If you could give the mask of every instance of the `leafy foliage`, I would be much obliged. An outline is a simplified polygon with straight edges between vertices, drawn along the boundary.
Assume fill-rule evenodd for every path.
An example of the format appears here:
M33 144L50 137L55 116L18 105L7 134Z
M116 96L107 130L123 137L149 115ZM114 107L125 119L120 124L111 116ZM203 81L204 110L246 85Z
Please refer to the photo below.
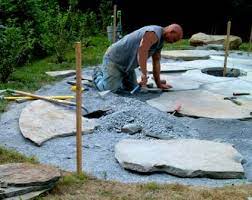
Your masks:
M66 53L75 41L85 41L86 37L100 33L100 30L105 30L112 8L112 1L101 0L101 4L97 7L98 13L90 10L78 10L79 0L72 0L64 1L68 3L62 7L62 2L55 0L0 0L0 27L6 27L1 29L0 30L1 37L0 40L0 82L6 82L11 74L17 66L21 66L27 62L38 57L44 57L48 55L55 55L55 63L61 63L66 60Z

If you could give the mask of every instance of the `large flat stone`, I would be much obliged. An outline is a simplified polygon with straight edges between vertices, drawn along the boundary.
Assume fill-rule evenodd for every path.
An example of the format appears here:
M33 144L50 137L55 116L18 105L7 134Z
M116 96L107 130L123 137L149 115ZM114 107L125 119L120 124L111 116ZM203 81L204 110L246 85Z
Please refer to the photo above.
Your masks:
M223 95L228 96L232 96L234 91L235 93L244 92L252 92L252 82L241 80L237 78L237 79L231 81L214 83L205 85L204 84L203 89L205 89L212 92ZM251 99L252 101L252 97L251 95Z
M76 71L74 70L64 70L62 71L50 71L45 73L48 75L54 77L63 77L61 78L65 77L68 77L74 75L75 75Z
M139 172L166 172L181 177L195 177L226 178L244 178L244 170L241 164L242 156L229 144L213 142L204 140L188 139L166 140L141 140L125 139L116 144L115 149L115 156L122 167Z
M246 76L242 76L238 77L239 79L247 81L252 82L252 72L247 72Z
M201 70L197 69L193 69L195 70L189 70L182 74L182 79L192 80L195 81L203 83L210 83L223 82L228 81L237 80L237 78L229 77L220 77L209 75L205 73L202 73Z
M64 106L57 105L41 100L36 100L25 107L22 111L19 120L19 126L22 133L25 138L29 139L35 143L40 146L46 141L50 139L55 137L62 136L74 135L76 132L76 115L74 111L66 109ZM96 121L93 119L82 118L83 124L82 122L82 127L83 133L92 133L96 125Z
M223 62L222 62L218 60L192 60L194 61L190 61L172 62L161 62L161 72L171 73L178 72L184 72L188 70L196 69L200 69L212 67L218 67L223 66ZM149 61L147 64L147 68L148 72L152 73L153 69L153 67L151 63Z
M165 74L161 74L160 77L162 80L166 80L166 82L173 86L168 90L170 91L174 91L187 90L198 89L200 87L201 83L197 81L191 80L185 77L181 76L173 76ZM148 83L153 83L154 87L157 87L153 78L149 78Z
M181 105L180 113L187 116L202 117L210 118L227 119L242 119L251 118L250 112L252 110L247 108L251 106L246 105L246 101L244 101L242 106L239 106L228 100L224 100L225 96L212 93L207 91L201 90L190 90L188 91L182 91L163 93L160 97L152 99L147 101L148 104L162 111L167 112L173 112L178 105Z
M26 186L22 187L10 186L6 188L0 188L0 199L11 200L26 200L31 199L51 189L55 185L49 184L51 185L37 186Z
M46 189L38 191L30 192L25 194L14 196L7 198L4 199L6 200L27 200L34 199L34 198L39 196L40 195L44 193L50 189L52 189L50 188L48 189ZM19 189L21 188L16 188Z
M231 66L232 64L233 66L233 68L237 68L237 65L248 65L247 69L248 71L252 71L252 58L250 59L249 59L242 57L236 58L238 57L230 57L230 55L227 59L227 64ZM224 56L212 55L210 57L211 59L220 61L224 63Z
M210 51L200 50L171 50L169 51L161 51L161 56L164 58L179 60L191 61L192 60L209 59L210 57Z
M4 182L11 186L36 186L45 185L56 182L60 177L61 175L59 169L56 168L51 166L38 164L20 163L10 163L12 164L8 164L0 165L0 182Z
M190 45L195 46L203 45L208 44L222 44L224 45L226 37L226 35L210 35L203 33L200 32L200 33L195 34L189 39ZM230 35L230 49L238 49L242 42L241 38L237 36Z

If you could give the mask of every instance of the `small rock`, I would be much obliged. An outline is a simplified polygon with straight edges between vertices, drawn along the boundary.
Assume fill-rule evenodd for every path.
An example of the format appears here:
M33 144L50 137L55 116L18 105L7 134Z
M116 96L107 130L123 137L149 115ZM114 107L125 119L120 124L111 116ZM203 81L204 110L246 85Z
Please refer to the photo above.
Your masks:
M133 117L130 118L126 121L130 123L134 122L135 118Z
M95 144L94 147L99 148L103 147L102 146L101 144Z
M123 132L121 130L121 129L116 128L116 132L119 133Z
M138 132L141 132L142 128L140 125L134 124L127 124L123 126L121 130L123 132L131 134L134 134Z
M105 90L107 91L98 92L101 97L103 97L110 93L112 91L108 90Z

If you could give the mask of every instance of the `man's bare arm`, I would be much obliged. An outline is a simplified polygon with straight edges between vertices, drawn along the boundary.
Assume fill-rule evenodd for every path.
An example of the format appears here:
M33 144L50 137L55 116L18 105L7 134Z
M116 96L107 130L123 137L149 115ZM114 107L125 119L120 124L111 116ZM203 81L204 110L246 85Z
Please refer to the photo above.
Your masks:
M140 45L138 51L138 63L140 66L142 74L141 79L142 79L140 83L142 85L146 85L147 83L147 64L148 54L149 50L153 44L155 44L158 40L158 39L157 35L153 32L146 32L143 37L140 43Z
M156 83L157 87L158 86L161 84L160 77L160 62L161 54L162 53L158 52L156 53L152 56L153 73L154 79Z
M165 80L161 80L160 77L160 62L161 54L162 53L158 52L154 54L153 53L152 59L153 69L153 73L154 79L158 88L164 89L168 89L173 87L172 86L168 84L167 85Z

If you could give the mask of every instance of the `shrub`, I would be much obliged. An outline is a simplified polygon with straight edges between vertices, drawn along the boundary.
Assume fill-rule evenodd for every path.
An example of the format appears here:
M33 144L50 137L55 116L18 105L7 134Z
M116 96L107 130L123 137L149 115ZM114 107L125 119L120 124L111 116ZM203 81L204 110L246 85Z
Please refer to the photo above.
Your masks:
M23 33L22 29L20 27L16 27L12 26L14 27L8 27L0 30L0 80L2 82L6 82L13 71L15 67L17 67L20 63L22 64L28 59L24 57L29 57L30 53L28 53L33 47L33 43L34 41L26 37Z
M58 7L56 10L57 10L53 17L52 17L49 12L45 17L45 19L41 26L43 31L40 36L41 38L41 45L48 54L55 54L58 63L62 63L65 59L65 53L67 49L69 40L70 40L70 33L66 28L67 22L69 17L69 13L60 12Z

